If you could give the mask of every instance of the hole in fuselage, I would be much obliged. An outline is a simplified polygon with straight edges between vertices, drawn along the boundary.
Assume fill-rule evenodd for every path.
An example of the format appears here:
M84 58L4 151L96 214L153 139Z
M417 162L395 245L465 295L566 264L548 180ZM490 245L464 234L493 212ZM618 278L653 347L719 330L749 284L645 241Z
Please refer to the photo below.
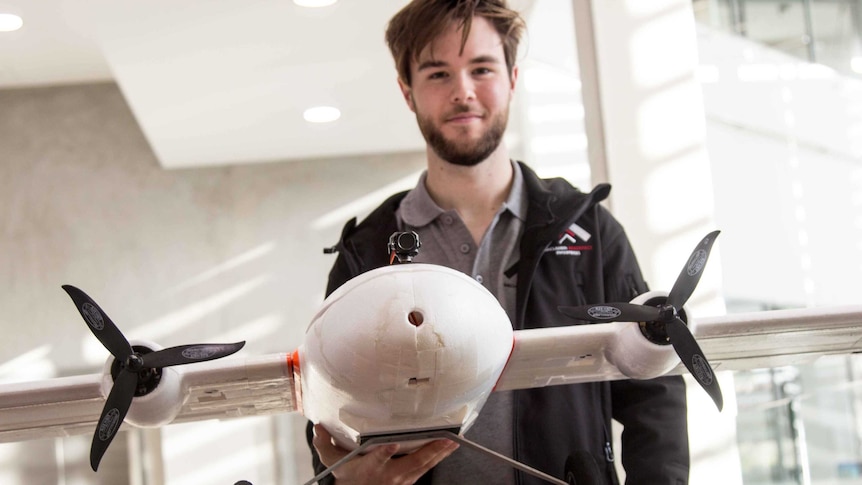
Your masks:
M424 321L424 317L422 313L414 310L408 314L408 319L409 323L417 327L421 325Z
M421 384L425 384L430 382L431 378L417 378L413 377L415 378L410 378L408 381L408 386L417 386Z

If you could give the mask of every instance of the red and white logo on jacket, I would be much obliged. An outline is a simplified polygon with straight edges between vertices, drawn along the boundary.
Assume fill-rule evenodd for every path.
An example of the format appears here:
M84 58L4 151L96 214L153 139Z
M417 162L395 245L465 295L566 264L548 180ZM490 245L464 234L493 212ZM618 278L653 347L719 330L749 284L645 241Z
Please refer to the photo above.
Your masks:
M581 255L581 251L587 251L592 250L592 245L587 243L591 238L591 234L573 222L557 239L557 244L549 247L545 249L545 253L552 252L557 255L561 255L576 256Z

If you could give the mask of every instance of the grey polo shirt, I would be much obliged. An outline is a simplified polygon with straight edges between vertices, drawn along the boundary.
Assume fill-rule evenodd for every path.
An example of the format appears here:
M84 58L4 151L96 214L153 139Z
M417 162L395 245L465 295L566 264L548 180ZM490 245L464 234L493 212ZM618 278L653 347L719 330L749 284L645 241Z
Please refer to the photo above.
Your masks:
M508 198L500 208L478 246L456 210L445 211L434 202L426 188L427 172L422 175L416 187L405 196L395 214L400 230L414 230L419 236L421 246L415 262L440 264L458 270L474 278L493 294L512 320L515 315L517 273L506 276L506 271L519 261L519 243L525 224L528 200L519 164L512 162L514 177ZM434 469L434 484L480 483L507 484L514 483L513 469L474 451L461 448ZM513 456L512 421L512 392L498 392L491 395L472 428L467 432L466 437L508 457Z
M433 263L456 269L474 278L496 296L511 319L515 312L515 285L517 276L506 277L505 272L519 260L519 244L527 213L527 197L519 164L512 162L514 176L510 194L499 210L478 247L456 210L443 211L432 199L425 186L427 172L423 173L416 187L405 196L396 212L396 216L400 230L412 230L418 233L421 245L418 255L414 258L414 262Z

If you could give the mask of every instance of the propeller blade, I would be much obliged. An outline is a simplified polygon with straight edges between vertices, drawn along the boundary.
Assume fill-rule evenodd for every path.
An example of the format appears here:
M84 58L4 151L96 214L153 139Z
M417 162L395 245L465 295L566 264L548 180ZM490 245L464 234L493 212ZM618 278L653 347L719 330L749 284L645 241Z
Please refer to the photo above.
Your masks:
M177 346L142 355L143 366L150 368L158 368L206 361L221 358L232 354L240 350L245 345L245 341L241 342L228 344L197 344Z
M654 307L628 303L606 303L602 304L587 305L574 307L564 306L559 306L558 310L565 315L576 319L591 322L607 322L622 321L631 322L654 321L659 318L660 313L658 308Z
M666 324L666 331L673 347L686 368L713 400L720 412L723 406L723 399L718 381L710 365L689 329L681 319L676 318Z
M101 459L120 427L129 409L137 386L138 376L136 372L122 369L113 385L99 419L92 441L90 456L90 463L93 470L97 471Z
M125 361L133 352L131 346L127 340L108 316L98 305L94 300L81 290L71 285L63 285L62 287L70 296L79 312L92 332L108 351L119 361Z
M713 245L720 231L716 230L708 234L693 251L668 295L667 304L671 305L676 309L681 309L693 292L701 277Z

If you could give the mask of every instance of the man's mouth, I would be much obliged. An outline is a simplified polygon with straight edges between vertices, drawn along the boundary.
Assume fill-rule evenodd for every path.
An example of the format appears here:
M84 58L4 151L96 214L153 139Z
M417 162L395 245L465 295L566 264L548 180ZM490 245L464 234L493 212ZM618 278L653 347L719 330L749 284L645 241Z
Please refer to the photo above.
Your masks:
M448 116L446 119L447 122L456 123L467 123L476 120L480 120L484 117L480 113L468 112L464 112Z

